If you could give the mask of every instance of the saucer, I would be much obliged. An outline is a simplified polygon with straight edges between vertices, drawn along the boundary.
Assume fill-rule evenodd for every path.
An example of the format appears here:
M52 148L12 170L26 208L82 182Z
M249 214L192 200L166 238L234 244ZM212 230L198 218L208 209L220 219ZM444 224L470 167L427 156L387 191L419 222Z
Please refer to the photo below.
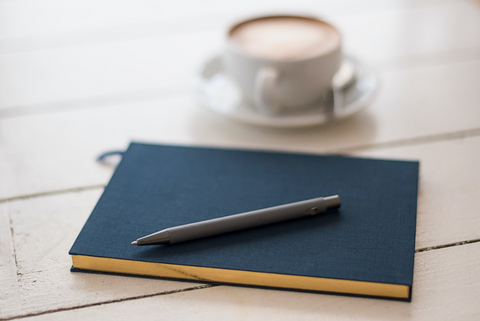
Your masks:
M250 104L244 100L240 91L232 80L224 74L221 57L216 56L204 63L203 68L195 77L196 97L201 105L214 112L235 120L256 125L272 127L300 127L325 124L340 120L350 116L366 108L371 102L378 85L377 79L372 71L359 61L350 57L345 57L342 66L334 79L334 89L324 95L323 99L311 106L299 110L282 112L277 115L265 115L260 113Z

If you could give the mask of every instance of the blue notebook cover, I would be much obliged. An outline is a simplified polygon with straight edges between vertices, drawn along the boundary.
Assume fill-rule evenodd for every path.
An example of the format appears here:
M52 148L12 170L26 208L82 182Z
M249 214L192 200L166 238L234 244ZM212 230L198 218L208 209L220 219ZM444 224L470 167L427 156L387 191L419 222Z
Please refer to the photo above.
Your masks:
M131 143L105 190L70 251L73 263L72 271L85 270L191 280L207 283L236 284L387 298L411 301L415 243L418 175L419 162L386 160L280 152L160 145ZM318 215L172 245L134 246L130 243L142 236L173 226L324 196L340 194L342 204L339 210Z

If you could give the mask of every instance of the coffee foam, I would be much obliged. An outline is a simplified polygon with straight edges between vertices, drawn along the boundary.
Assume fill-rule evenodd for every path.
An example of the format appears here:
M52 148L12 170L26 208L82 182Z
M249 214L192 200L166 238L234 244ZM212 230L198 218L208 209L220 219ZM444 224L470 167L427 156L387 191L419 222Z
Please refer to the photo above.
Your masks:
M328 52L340 45L340 34L335 28L328 24L314 19L295 17L269 17L248 21L234 27L230 34L230 38L235 46L239 50L250 55L268 59L289 60L307 58Z

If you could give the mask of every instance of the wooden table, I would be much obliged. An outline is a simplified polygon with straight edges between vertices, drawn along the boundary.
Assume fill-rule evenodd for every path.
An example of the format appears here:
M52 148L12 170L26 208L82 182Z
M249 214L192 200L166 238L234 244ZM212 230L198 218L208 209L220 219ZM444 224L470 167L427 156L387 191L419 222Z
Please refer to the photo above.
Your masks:
M226 320L480 320L480 65L480 2L444 0L390 1L377 0L279 1L199 1L99 0L1 0L0 5L0 319L67 320L103 319L108 320L171 319ZM177 144L238 147L319 153L343 153L370 157L416 159L421 161L413 299L411 303L330 295L224 286L69 272L71 262L68 251L113 172L113 168L95 162L95 157L104 151L125 148L130 140ZM291 12L321 15L339 26L344 36L345 51L371 65L382 81L377 99L367 110L339 123L299 129L270 129L234 122L200 108L191 94L191 77L206 59L220 51L225 27L237 18L271 12Z

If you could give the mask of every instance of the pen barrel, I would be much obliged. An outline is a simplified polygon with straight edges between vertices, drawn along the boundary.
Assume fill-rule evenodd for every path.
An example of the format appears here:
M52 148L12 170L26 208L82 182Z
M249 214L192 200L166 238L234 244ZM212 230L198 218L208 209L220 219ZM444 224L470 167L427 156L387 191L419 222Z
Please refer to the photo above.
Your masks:
M339 207L339 200L338 196L324 198L322 197L283 205L252 211L209 220L173 227L167 229L170 237L170 244L182 242L248 228L255 227L298 218L313 215L324 212L329 208L334 208Z

